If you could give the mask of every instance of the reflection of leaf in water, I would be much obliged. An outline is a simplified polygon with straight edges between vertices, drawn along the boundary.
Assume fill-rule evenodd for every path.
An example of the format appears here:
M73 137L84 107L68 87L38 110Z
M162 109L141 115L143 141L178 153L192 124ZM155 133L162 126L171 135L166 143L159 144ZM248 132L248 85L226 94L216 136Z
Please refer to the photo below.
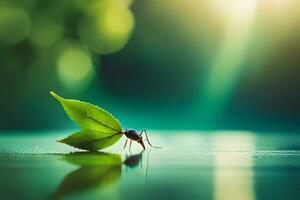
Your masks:
M75 153L69 154L64 156L63 159L72 164L81 165L81 167L67 175L62 182L59 187L52 198L56 199L63 196L82 192L89 189L100 188L107 185L111 184L118 180L121 174L121 169L122 161L120 155L114 154L100 153L94 153L85 152L81 153Z
M64 156L63 159L69 163L82 166L92 165L103 166L108 165L106 166L116 165L120 165L122 164L122 160L120 156L121 155L108 153L98 152L74 152L76 153L71 153Z

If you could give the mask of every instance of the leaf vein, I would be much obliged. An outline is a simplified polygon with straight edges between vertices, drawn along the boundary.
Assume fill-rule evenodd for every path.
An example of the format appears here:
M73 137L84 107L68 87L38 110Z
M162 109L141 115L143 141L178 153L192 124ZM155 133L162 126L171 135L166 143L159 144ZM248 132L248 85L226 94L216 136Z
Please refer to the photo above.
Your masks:
M115 131L119 132L121 131L114 128L109 126L110 125L105 124L100 121L99 121L96 119L95 119L88 115L87 111L86 114L87 118L92 120L95 121L95 122L100 124L107 128L111 129Z
M84 146L86 143L93 142L102 141L100 140L108 139L115 136L119 134L123 134L124 133L120 132L118 133L117 133L107 137L98 139L85 141L80 144L80 146Z

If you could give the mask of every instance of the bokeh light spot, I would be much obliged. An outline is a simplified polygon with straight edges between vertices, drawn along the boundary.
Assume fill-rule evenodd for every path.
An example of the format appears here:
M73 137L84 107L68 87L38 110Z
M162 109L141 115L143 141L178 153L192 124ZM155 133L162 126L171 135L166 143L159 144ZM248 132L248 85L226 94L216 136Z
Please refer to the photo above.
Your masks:
M67 89L74 91L81 91L87 88L88 86L91 82L94 76L94 70L91 58L89 54L82 49L78 47L71 46L64 48L64 49L58 59L57 64L57 71L58 77L63 86Z
M19 43L25 39L28 35L30 31L31 27L31 23L30 18L26 11L22 10L24 9L8 7L4 7L0 9L0 43L1 43L9 45L14 45Z
M131 34L132 30L134 26L134 18L131 12L125 4L120 1L108 0L104 0L99 2L92 6L91 10L91 14L85 17L81 22L79 28L79 35L82 41L93 51L100 54L106 54L113 53L123 48L127 42Z
M128 34L132 27L132 21L128 12L127 14L127 9L124 8L123 12L119 12L121 11L118 9L113 8L109 8L105 14L104 19L106 21L99 20L99 26L100 28L103 23L104 30L106 30L109 34L118 36L119 35L123 35Z
M62 38L63 32L63 25L58 22L53 21L48 19L44 17L40 17L42 18L36 20L33 24L33 27L30 38L32 43L37 47L40 48L46 48L54 44Z

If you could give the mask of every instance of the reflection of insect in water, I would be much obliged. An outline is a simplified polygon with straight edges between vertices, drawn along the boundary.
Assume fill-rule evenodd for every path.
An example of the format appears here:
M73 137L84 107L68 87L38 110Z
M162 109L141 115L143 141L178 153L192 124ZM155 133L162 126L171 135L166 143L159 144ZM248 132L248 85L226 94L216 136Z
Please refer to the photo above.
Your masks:
M127 171L127 167L132 168L130 169L135 168L140 164L140 165L142 169L143 153L145 151L140 152L142 153L126 156L126 157L123 163L126 167L126 171ZM148 150L147 159L146 169L145 176L145 181L147 181L147 177L149 164L149 158L151 150L149 152Z
M123 162L126 167L133 168L137 167L142 160L142 153L138 154L132 155L126 157L125 161Z
M124 146L124 150L126 148L128 140L130 140L129 145L129 150L130 150L132 142L133 141L135 141L139 143L143 148L145 151L145 146L143 140L142 133L145 133L146 139L148 143L151 147L157 148L161 148L162 147L157 147L152 145L149 140L146 132L146 129L143 129L139 134L138 131L134 130L127 130L124 132L123 132L127 138Z

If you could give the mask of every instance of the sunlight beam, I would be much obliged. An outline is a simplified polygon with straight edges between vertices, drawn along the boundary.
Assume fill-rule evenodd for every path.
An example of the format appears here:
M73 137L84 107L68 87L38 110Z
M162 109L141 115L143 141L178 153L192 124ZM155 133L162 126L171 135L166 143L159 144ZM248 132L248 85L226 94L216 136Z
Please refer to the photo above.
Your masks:
M239 76L245 55L245 51L249 40L249 36L251 32L252 23L255 15L256 5L256 0L246 0L242 1L238 0L232 0L224 1L214 0L216 8L221 12L216 13L224 20L225 28L224 36L219 49L210 67L205 84L204 85L202 96L201 110L206 114L206 118L213 120L215 116L221 113L229 98L235 85L236 81Z

